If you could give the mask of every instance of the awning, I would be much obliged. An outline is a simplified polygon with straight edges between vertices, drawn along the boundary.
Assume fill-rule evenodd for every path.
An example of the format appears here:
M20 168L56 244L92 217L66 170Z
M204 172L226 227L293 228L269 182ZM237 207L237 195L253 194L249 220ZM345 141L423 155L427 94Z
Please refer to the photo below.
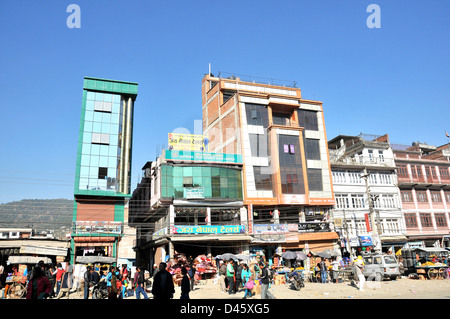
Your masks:
M252 236L244 235L225 235L219 236L221 235L211 236L199 236L193 235L195 236L174 236L170 237L171 242L193 241L251 241L253 237Z
M111 264L116 262L116 258L115 257L97 256L77 256L75 262L80 263L86 264L101 263Z
M36 264L40 261L44 261L45 264L49 264L53 262L52 261L50 258L46 257L26 256L10 256L8 259L9 263L14 264Z
M430 247L427 247L423 248L416 248L412 250L420 250L426 252L448 252L448 250L444 248Z
M41 255L62 256L66 256L67 254L67 248L57 247L53 247L33 246L21 246L20 249L20 254Z
M325 240L336 240L340 238L336 232L312 232L310 233L300 233L298 236L298 240L301 241L311 241L318 240L316 241Z
M383 236L380 238L382 242L382 243L387 242L405 242L407 241L407 237L402 235L398 235L400 236Z

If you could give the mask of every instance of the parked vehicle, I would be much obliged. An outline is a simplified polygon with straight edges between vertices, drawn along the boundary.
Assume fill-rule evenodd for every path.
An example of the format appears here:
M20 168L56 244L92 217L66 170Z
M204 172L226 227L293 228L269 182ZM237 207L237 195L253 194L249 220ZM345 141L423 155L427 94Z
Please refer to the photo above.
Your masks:
M291 289L297 290L298 292L301 288L305 287L304 280L302 275L303 274L296 271L293 271L287 275L288 277L288 279L291 285Z
M400 265L394 255L390 255L378 253L367 255L362 257L365 265L363 273L365 277L377 281L381 281L385 278L389 278L393 280L401 275L400 270Z
M105 281L101 281L97 283L92 282L90 283L91 287L90 286L92 297L92 299L107 299L108 297L108 293Z

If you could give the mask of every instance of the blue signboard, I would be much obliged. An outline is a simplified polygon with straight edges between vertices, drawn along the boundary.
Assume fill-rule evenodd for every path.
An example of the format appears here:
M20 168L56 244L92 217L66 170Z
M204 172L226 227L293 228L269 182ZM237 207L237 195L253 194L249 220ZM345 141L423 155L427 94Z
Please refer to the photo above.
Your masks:
M360 236L361 247L362 246L373 246L372 240L370 236Z

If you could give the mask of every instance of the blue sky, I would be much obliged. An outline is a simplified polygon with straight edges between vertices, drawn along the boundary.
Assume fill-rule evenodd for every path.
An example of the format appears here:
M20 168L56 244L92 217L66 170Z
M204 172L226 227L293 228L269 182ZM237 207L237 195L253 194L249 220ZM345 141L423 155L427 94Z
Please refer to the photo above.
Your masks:
M450 131L450 2L446 0L414 1L353 0L283 1L137 1L86 1L82 0L12 1L3 0L0 4L0 91L2 99L0 103L0 203L29 198L73 198L73 189L83 81L83 76L89 76L139 82L139 92L135 107L132 182L133 189L140 178L142 165L158 156L157 150L167 143L167 133L181 127L193 132L195 120L201 120L201 81L211 62L212 73L225 72L262 77L296 81L304 98L323 101L328 140L340 134L389 134L392 143L407 144L417 141L438 145L446 143L445 130ZM371 29L366 26L367 5L378 4L381 10L381 28ZM81 12L81 28L67 28L66 21L70 14L66 10L71 3L79 5Z

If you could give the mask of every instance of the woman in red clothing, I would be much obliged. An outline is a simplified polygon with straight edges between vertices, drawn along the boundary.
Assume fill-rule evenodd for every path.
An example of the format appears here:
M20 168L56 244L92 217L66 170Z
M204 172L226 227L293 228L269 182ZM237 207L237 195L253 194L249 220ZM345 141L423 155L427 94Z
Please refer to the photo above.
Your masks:
M50 283L48 279L44 274L42 268L37 264L34 268L32 277L27 286L27 294L26 299L45 299L49 296L51 289Z

